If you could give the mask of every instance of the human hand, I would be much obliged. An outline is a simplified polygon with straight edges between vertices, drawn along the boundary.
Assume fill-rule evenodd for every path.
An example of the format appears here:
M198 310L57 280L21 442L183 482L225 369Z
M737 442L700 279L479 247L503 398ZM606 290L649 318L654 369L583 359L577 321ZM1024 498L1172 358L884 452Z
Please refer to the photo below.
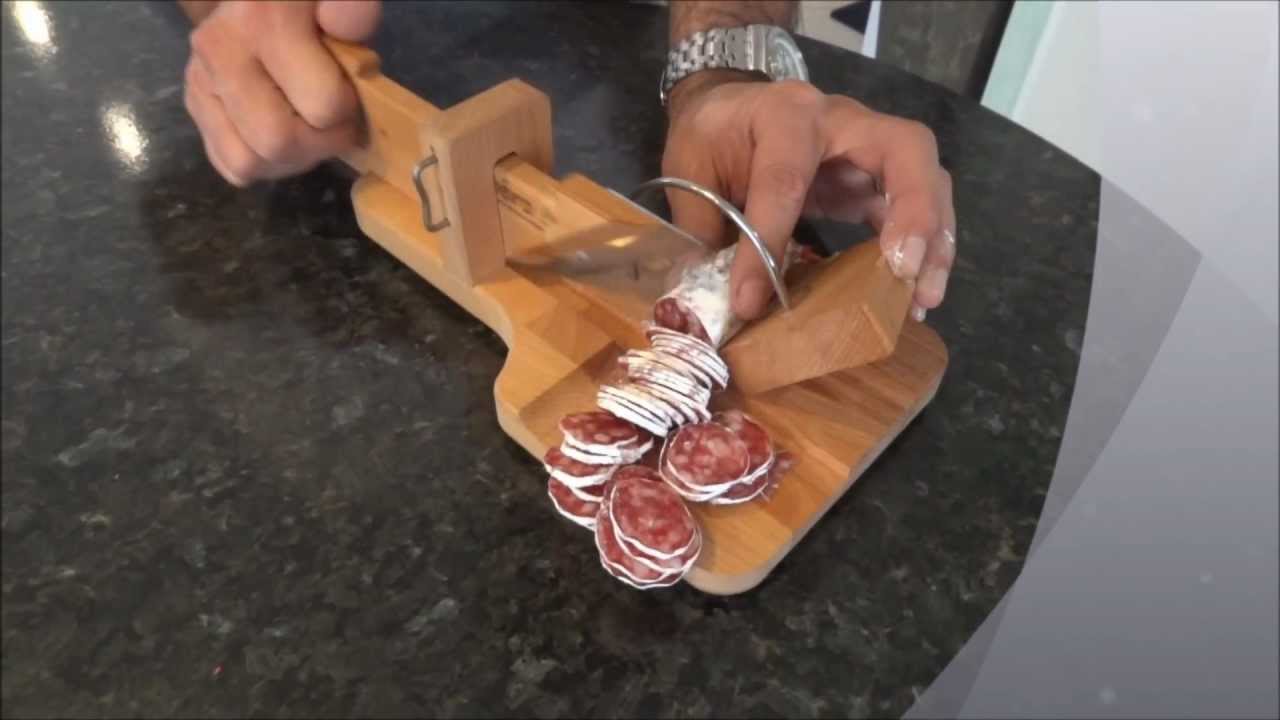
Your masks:
M319 163L353 148L359 140L359 103L354 89L321 39L321 33L352 42L361 42L372 34L380 20L381 2L325 0L318 2L289 2L224 0L191 33L191 54L185 70L185 105L202 136L209 161L227 181L242 188L258 180L280 178L305 172Z
M869 222L879 233L879 246L895 275L914 283L912 315L918 320L942 302L955 254L955 221L950 174L940 166L934 134L921 123L879 113L845 96L823 94L807 82L789 81L770 83L751 81L733 71L706 70L676 85L668 102L671 121L663 161L663 174L688 179L713 189L741 209L779 263L799 217L824 217L851 223ZM764 266L755 252L739 252L730 273L734 313L747 321L760 316L774 294ZM718 210L697 197L677 192L667 193L675 224L706 242L724 243L727 223Z

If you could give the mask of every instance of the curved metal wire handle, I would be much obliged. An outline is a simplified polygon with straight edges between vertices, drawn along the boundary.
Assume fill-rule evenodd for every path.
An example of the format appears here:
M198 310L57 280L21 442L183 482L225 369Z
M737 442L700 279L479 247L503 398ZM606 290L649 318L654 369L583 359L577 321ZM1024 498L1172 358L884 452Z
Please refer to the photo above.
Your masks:
M711 190L694 182L674 177L659 177L641 184L632 191L629 197L634 200L644 192L661 187L672 187L695 194L709 201L733 222L744 235L749 239L762 260L779 301L785 310L791 310L789 299L779 267L763 240L738 209Z

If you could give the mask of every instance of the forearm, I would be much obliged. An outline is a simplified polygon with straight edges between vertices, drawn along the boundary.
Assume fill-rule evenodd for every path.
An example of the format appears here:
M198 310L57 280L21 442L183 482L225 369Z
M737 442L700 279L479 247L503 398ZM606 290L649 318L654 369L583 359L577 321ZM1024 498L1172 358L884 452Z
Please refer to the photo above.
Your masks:
M193 23L193 25L197 25L211 13L213 12L220 0L177 0L179 6Z
M669 42L675 43L693 33L715 28L727 28L753 24L777 25L794 31L798 17L798 3L794 0L672 0L669 4Z

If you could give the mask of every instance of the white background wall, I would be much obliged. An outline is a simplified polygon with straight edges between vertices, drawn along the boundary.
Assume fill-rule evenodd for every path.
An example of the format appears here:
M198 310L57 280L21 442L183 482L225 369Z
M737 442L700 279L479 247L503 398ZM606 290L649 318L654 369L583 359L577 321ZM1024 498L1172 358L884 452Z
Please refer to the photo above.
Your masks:
M1081 159L1169 224L1234 281L1273 319L1277 320L1278 174L1277 130L1279 126L1277 88L1278 4L1273 2L1060 2L1055 2L1033 56L1027 64L1025 81L1009 113L1011 118Z

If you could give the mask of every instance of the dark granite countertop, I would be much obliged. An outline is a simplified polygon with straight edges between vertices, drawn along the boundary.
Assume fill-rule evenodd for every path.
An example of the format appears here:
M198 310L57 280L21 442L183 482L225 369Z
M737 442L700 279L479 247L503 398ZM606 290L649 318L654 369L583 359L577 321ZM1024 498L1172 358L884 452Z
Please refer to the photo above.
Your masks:
M716 599L684 587L660 593L633 592L605 575L580 531L549 512L541 467L499 431L491 388L505 351L495 336L359 233L346 196L350 181L331 169L245 192L219 182L181 105L187 32L166 4L6 3L3 26L3 702L5 715L535 715L884 715L904 712L990 612L1018 573L1050 480L1077 368L1094 254L1098 178L1065 154L978 106L911 76L828 46L804 43L816 84L932 125L956 182L960 255L947 302L929 318L951 349L951 367L935 401L764 584L746 596ZM621 189L656 175L665 122L653 103L665 24L662 9L642 5L537 3L395 5L376 44L389 75L444 107L517 74L553 97L558 172L579 171Z

